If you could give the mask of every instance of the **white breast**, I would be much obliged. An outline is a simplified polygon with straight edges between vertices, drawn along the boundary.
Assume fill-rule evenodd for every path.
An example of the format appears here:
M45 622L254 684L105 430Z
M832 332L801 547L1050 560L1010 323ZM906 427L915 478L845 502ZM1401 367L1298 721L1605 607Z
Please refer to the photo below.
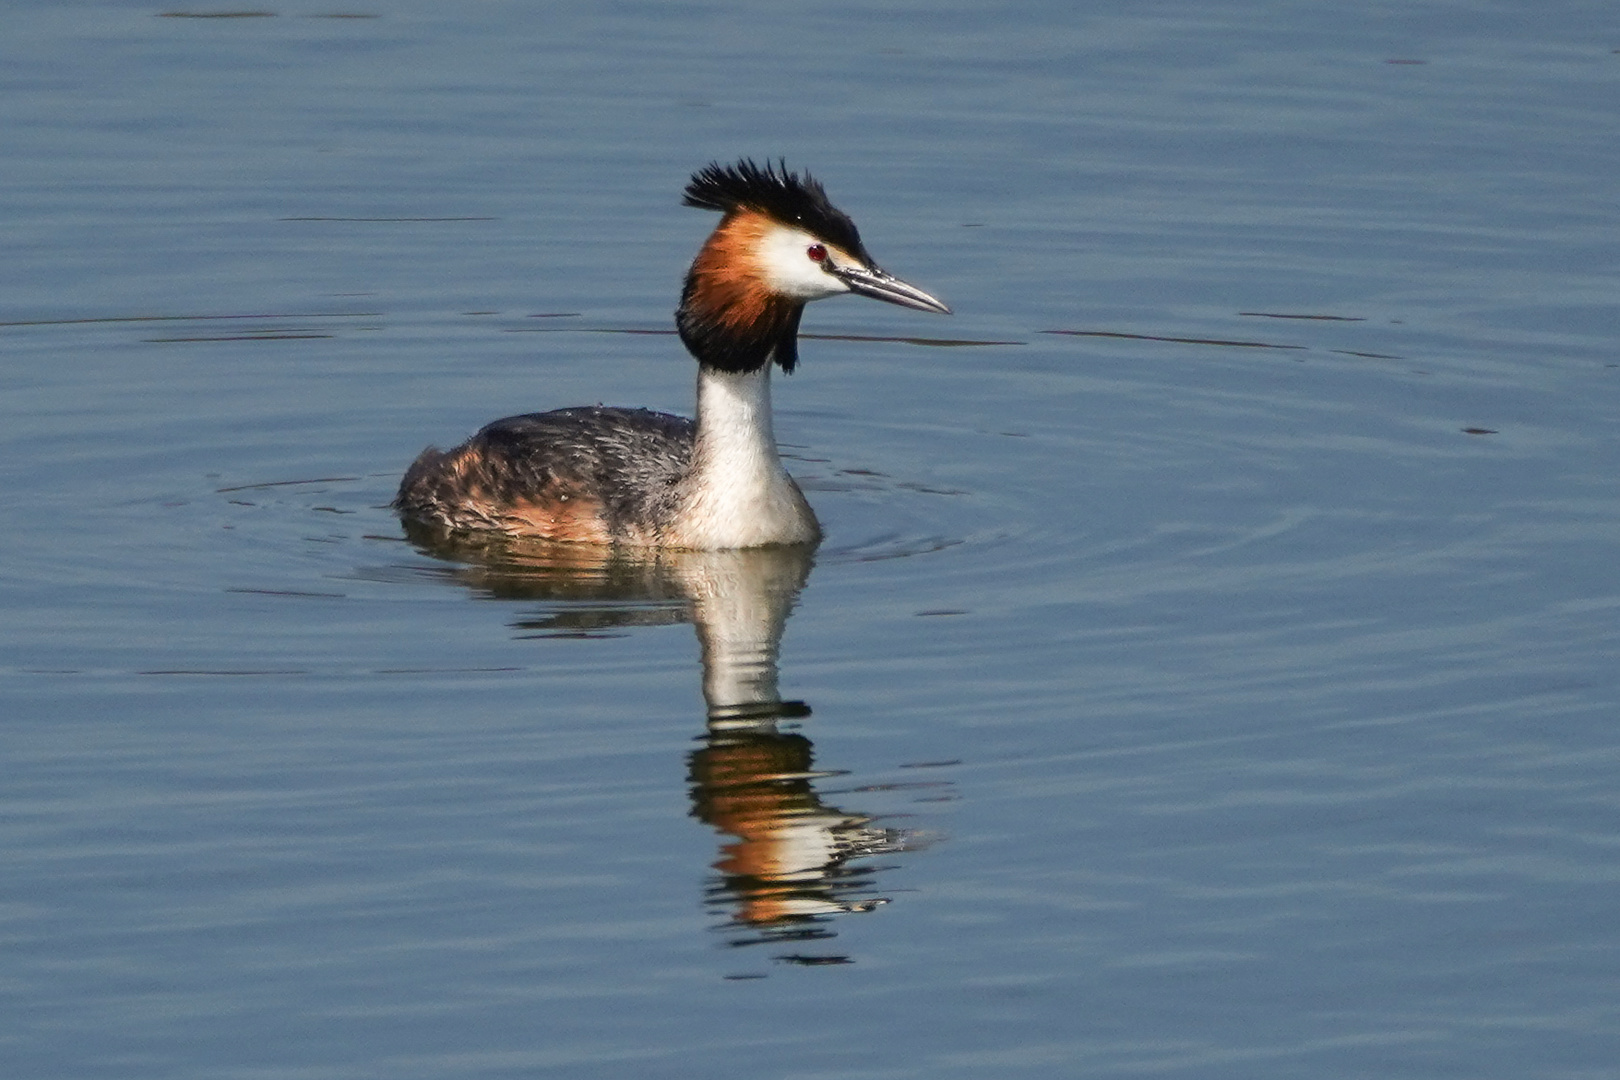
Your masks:
M768 363L755 372L730 373L700 368L698 391L698 431L692 472L683 482L679 509L667 540L672 546L708 549L815 543L821 532L807 501L781 463L773 434Z

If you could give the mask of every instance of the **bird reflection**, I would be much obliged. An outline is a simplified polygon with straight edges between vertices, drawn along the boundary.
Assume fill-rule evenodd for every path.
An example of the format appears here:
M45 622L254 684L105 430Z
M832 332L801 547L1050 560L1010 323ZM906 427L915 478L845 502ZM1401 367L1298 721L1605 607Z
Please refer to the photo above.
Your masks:
M862 860L919 848L915 832L876 825L870 817L827 804L816 783L841 773L816 770L812 741L793 727L811 711L803 702L782 700L778 687L779 646L788 616L810 572L813 556L803 547L711 551L635 550L488 536L452 534L409 523L408 536L423 552L456 564L445 575L491 597L542 602L543 608L513 624L526 633L554 636L608 636L644 626L692 622L700 640L706 727L687 763L693 815L723 835L704 902L721 916L720 928L731 945L792 945L796 950L775 959L805 965L848 963L845 955L805 952L806 944L834 938L830 922L836 916L882 906L875 879L885 867Z

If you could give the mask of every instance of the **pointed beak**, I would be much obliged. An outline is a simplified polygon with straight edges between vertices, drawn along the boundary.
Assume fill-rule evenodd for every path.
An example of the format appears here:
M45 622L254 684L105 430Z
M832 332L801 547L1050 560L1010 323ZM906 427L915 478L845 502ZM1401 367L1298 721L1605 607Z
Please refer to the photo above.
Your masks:
M830 271L847 285L852 293L914 309L950 315L951 309L935 297L875 267L852 265L838 267Z

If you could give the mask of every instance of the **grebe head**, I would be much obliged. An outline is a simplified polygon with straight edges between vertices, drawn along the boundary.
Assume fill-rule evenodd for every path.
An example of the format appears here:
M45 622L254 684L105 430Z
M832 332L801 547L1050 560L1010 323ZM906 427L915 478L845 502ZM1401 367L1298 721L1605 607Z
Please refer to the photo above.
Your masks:
M830 202L821 184L807 174L788 173L785 164L759 166L747 159L728 167L714 162L693 176L685 191L684 205L722 212L722 219L689 268L676 320L683 342L702 365L733 372L753 371L774 360L787 372L796 365L796 336L804 304L849 292L924 311L951 312L943 302L881 270L866 251L853 221Z

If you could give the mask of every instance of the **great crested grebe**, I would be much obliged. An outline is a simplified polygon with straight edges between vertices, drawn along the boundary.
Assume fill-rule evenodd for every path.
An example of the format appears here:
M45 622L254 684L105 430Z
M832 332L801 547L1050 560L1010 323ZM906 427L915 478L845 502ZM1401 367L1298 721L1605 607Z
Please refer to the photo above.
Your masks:
M498 419L448 453L428 447L407 470L393 506L408 518L447 528L565 541L695 549L717 549L817 543L822 533L811 507L781 463L773 435L769 380L771 362L790 373L797 363L797 332L805 303L849 292L924 311L950 313L943 302L881 270L865 250L853 220L831 204L822 186L810 176L744 160L730 167L713 163L695 174L684 191L684 204L724 215L687 272L675 321L683 344L698 362L697 420L636 408L589 406Z

